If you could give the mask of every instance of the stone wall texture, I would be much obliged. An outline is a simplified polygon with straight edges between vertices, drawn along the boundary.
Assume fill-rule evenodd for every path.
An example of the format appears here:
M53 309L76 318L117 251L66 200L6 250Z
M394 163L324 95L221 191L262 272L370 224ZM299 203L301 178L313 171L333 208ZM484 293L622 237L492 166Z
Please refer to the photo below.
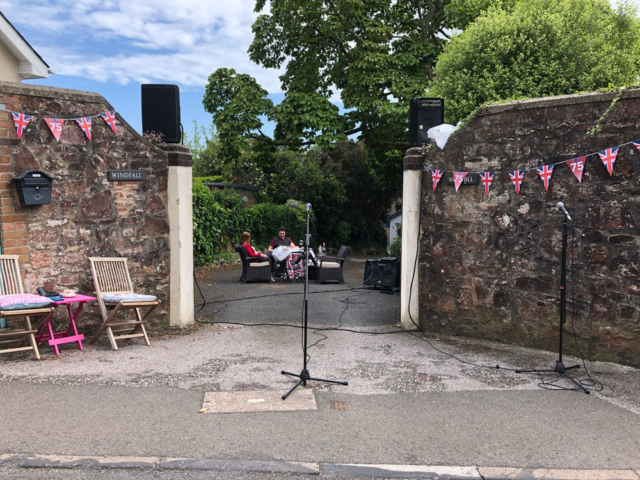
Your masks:
M577 344L588 359L640 365L640 154L632 144L620 148L612 178L598 156L588 156L581 184L566 165L556 165L548 193L535 170L527 172L518 197L506 171L536 167L603 150L640 138L640 90L626 90L602 122L600 132L588 135L619 92L546 98L484 107L450 138L444 151L432 145L426 152L414 148L407 151L405 169L422 162L447 171L497 171L489 196L481 185L462 185L458 192L443 180L433 193L430 172L423 173L423 233L420 245L420 326L428 331L488 339L557 351L559 331L559 283L562 217L555 204L562 200L573 217L575 231L569 234L568 303L564 347L566 353L578 354L572 331L572 318L577 334ZM570 302L575 292L575 317Z
M168 166L167 153L144 140L117 114L117 136L100 117L92 119L92 141L88 140L75 122L65 121L59 143L55 140L43 118L48 117L71 119L84 116L94 116L113 108L101 95L80 91L0 82L0 108L36 116L18 140L10 113L0 110L0 187L2 242L2 253L19 255L25 291L34 293L39 285L56 292L68 287L90 295L95 291L88 257L127 257L134 290L158 296L162 302L150 321L151 325L168 324L169 300L169 227L167 211L167 184ZM51 204L38 206L20 206L12 177L31 169L42 170L54 178ZM107 170L143 170L144 181L107 181ZM80 325L93 326L101 322L97 307L90 303L79 319ZM60 310L57 315L68 315Z

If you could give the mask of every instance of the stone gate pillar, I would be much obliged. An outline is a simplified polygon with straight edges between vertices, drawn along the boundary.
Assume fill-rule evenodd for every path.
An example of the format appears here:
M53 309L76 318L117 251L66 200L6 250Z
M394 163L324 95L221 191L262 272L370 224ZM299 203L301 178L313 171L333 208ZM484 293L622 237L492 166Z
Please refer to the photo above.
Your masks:
M421 172L423 165L424 155L419 148L411 148L405 154L403 165L402 235L401 272L401 325L404 330L415 329L419 322L419 270L416 265L414 276L414 268L418 251L418 236L420 228L420 190Z
M168 212L170 227L170 248L171 252L170 269L170 326L183 327L194 322L193 237L192 178L192 157L187 147L176 144L163 145L163 150L167 152L168 160Z

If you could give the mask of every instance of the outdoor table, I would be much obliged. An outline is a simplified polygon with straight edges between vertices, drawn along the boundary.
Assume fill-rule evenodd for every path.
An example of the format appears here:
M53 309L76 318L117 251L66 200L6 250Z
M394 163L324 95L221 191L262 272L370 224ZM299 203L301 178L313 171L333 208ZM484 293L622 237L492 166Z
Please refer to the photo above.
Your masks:
M306 262L305 258L300 258L301 256L304 257L304 250L298 249L296 250L291 250L289 255L286 259L286 267L288 275L290 279L300 278L304 277ZM309 254L310 259L315 265L315 259L314 254L312 249L310 249Z
M79 350L83 350L82 340L84 340L84 334L78 334L76 322L83 307L88 302L97 300L97 298L83 295L77 294L72 297L66 297L59 301L54 301L51 305L57 309L58 306L65 305L69 314L70 322L69 326L65 332L54 332L51 324L51 320L55 311L46 318L43 323L36 338L37 343L48 340L49 345L53 347L55 354L59 355L58 345L72 342L76 342ZM72 310L71 303L80 303L74 313Z

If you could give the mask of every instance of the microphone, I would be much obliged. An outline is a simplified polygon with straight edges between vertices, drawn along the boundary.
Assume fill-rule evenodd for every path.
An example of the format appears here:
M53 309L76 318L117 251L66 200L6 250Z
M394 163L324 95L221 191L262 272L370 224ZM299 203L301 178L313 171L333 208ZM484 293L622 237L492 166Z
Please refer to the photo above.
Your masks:
M312 204L308 203L306 205L306 210L309 211L311 207L311 205Z
M569 221L572 221L572 219L566 209L563 202L559 202L558 201L557 206L565 215Z

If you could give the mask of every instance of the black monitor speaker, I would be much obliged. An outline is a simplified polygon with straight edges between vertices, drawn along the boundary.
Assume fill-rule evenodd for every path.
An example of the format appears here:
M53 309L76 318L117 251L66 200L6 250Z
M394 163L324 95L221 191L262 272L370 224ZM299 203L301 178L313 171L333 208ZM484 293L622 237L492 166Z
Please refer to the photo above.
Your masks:
M418 147L424 144L428 145L431 142L427 135L427 131L431 128L440 125L444 123L444 98L415 98L410 101L410 147Z
M177 85L154 84L143 84L141 92L142 104L142 125L143 133L153 131L162 133L164 142L169 143L180 143L181 139L180 116L180 108L179 89Z
M376 286L390 288L398 288L400 285L400 262L395 258L383 258L385 259L373 260L367 260L365 266L364 285Z

